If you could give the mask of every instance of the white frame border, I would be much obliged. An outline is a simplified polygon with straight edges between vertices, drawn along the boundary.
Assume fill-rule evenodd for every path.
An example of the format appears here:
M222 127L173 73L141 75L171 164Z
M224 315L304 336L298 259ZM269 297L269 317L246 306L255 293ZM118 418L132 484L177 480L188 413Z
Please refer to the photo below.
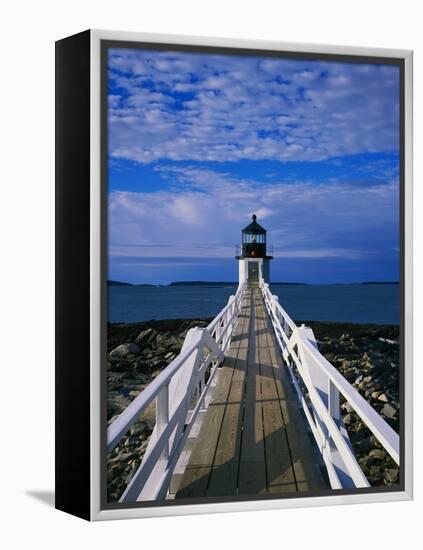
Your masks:
M91 147L90 178L90 298L90 363L91 401L90 406L91 446L90 450L91 488L91 520L107 520L246 511L256 511L288 508L412 500L413 496L413 384L412 359L413 332L412 225L413 203L412 197L413 155L413 51L401 50L310 44L209 37L141 33L99 30L91 30L91 92L90 143ZM100 501L101 477L100 457L101 453L100 436L101 432L100 399L101 378L100 374L101 346L100 316L101 244L101 187L100 174L101 158L100 153L101 87L100 40L131 41L199 46L258 49L324 54L336 54L396 58L405 60L405 85L404 90L405 112L405 174L404 198L405 234L404 266L405 272L405 341L405 388L403 405L405 446L405 491L308 497L235 502L142 507L102 510Z

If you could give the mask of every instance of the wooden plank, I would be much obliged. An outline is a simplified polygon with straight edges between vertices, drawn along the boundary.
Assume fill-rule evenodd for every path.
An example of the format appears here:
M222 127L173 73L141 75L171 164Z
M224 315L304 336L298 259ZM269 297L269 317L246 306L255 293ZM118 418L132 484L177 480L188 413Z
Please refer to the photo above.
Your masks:
M176 497L220 496L242 494L278 493L313 490L327 487L318 465L317 449L307 430L306 421L300 410L297 398L287 368L283 364L282 359L260 290L252 287L244 299L242 310L235 326L231 344L223 365L220 370L216 387L178 491Z
M254 308L252 303L251 314L249 348L246 378L246 386L241 453L240 457L238 490L240 494L257 494L265 492L267 487L266 482L264 441L262 414L261 393L259 362L257 343L257 321ZM253 290L252 300L255 298Z
M285 426L290 453L298 491L307 491L327 488L318 463L319 457L317 448L308 431L306 420L301 412L287 367L283 365L282 360L268 316L266 322L269 328L266 334L270 359L274 368L275 380L281 411Z
M186 468L175 498L184 497L196 497L205 496L216 447L232 377L233 369L228 361L219 374L219 382L215 389L214 399L210 403L205 419L190 457L189 462Z
M206 496L228 496L237 494L238 472L242 427L244 389L249 337L247 332L243 331L243 337L239 342L238 353L230 390L215 455ZM245 312L250 311L244 320L249 327L250 321L251 301L248 295L245 300Z
M175 498L202 497L206 494L222 423L240 348L244 337L249 317L248 306L243 308L235 326L232 341L223 364L218 374L218 380L211 401L198 437L190 457Z
M293 458L293 465L297 484L297 488L299 492L320 490L330 488L330 486L325 483L320 468L316 462L306 458ZM314 452L312 456L316 456Z
M261 389L266 470L267 478L267 490L272 493L295 492L297 488L284 421L279 401L279 396L276 385L274 372L275 368L272 362L268 346L270 333L270 328L267 322L267 314L261 296L257 298L258 334L258 345L259 349Z

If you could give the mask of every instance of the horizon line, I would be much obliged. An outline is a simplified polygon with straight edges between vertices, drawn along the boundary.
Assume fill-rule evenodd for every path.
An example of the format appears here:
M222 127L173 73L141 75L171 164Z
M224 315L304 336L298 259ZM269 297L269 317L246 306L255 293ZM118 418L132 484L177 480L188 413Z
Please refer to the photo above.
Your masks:
M210 280L206 281L200 280L187 280L173 281L169 283L148 283L142 282L136 283L112 279L107 279L107 284L112 283L111 287L115 285L140 286L164 286L202 284L217 284L222 285L224 284L237 285L238 281L224 281ZM306 286L315 286L319 285L326 286L336 286L359 285L391 284L400 284L400 281L382 281L363 281L341 282L318 282L312 283L296 281L293 282L289 281L277 281L269 282L270 285L275 284L297 285Z

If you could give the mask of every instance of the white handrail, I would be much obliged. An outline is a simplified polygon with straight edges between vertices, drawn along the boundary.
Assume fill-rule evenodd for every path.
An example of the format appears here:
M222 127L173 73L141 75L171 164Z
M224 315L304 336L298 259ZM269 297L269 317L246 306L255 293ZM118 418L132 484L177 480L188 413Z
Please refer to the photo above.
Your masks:
M261 280L260 286L284 359L288 366L307 419L327 465L332 486L338 488L342 485L333 463L334 452L328 451L327 442L339 455L347 474L357 487L369 486L368 482L351 450L351 446L346 431L341 429L343 425L339 410L339 394L343 395L346 400L394 460L399 465L399 436L377 412L320 352L314 342L311 329L303 329L298 327L279 303L278 298L271 293L268 284ZM318 369L318 374L326 380L327 404L322 400L321 393L317 389L310 374L313 369ZM309 410L298 380L293 371L295 365L301 381L306 387L312 408L312 415Z
M199 348L200 339L189 348L180 354L144 389L113 422L108 428L107 433L107 449L109 453L114 448L136 419L140 416L156 397L163 388L168 385L171 379L174 375L191 355Z
M399 436L385 420L377 412L322 354L315 349L307 340L303 339L301 343L303 348L319 365L338 390L344 397L370 430L375 436L398 465L400 460L399 453Z
M135 494L137 498L145 486L149 498L157 498L158 494L165 492L182 445L189 433L198 411L211 384L215 371L224 358L224 353L230 341L235 323L241 308L245 285L239 285L235 296L230 297L227 304L205 329L191 329L188 333L180 353L130 404L112 423L107 430L107 447L108 453L113 450L132 425L156 398L156 424L141 464L121 498L133 500ZM180 376L183 369L183 396L179 393L177 376ZM174 404L168 390L173 383L173 394L180 400ZM193 410L187 427L185 424L189 410ZM204 382L207 369L211 369L207 383ZM192 405L191 398L196 395L196 403ZM170 445L169 435L173 438Z

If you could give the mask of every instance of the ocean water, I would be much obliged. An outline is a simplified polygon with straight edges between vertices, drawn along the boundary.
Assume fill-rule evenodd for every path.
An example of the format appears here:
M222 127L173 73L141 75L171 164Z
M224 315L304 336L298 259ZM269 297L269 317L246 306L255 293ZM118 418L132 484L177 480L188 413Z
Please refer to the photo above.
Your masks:
M347 285L295 285L273 284L271 288L272 292L279 296L280 303L294 320L339 321L358 323L400 324L400 286L395 284ZM133 322L157 319L214 317L225 305L230 295L236 293L236 285L218 286L209 285L205 286L108 286L108 300L107 309L109 322Z

